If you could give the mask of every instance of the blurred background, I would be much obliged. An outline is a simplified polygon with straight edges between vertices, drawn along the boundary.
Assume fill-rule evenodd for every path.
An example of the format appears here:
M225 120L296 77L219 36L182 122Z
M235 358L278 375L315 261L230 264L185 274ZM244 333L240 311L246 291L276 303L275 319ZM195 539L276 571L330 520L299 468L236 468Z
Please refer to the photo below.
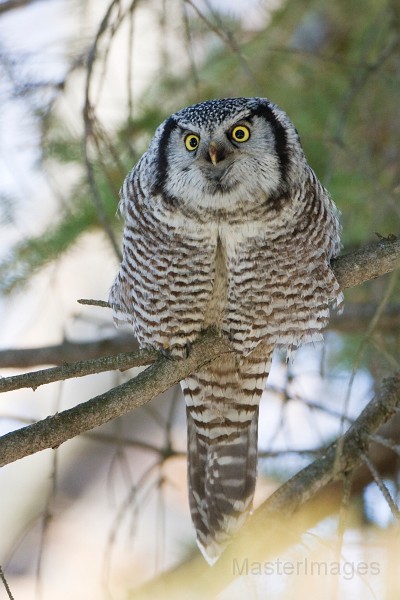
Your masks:
M72 360L114 352L113 342L134 348L136 343L127 331L115 331L109 309L78 305L79 297L105 300L119 264L122 222L116 215L119 188L125 176L145 150L158 124L180 107L209 98L236 96L266 96L286 111L298 129L309 162L341 210L345 251L400 231L400 0L313 0L1 0L0 5L0 364L2 376ZM139 410L60 446L9 465L0 471L0 560L15 600L129 599L129 590L197 552L187 504L184 405L177 387ZM377 391L383 378L399 368L400 330L400 287L397 273L346 291L344 315L332 319L324 348L305 347L288 367L277 354L262 402L260 422L260 461L256 505L312 459L351 423ZM396 573L394 520L386 491L396 503L398 495L398 453L400 427L394 426L379 478L371 476L349 502L341 559L356 564L378 561L379 571L335 577L335 598L396 598L400 592ZM82 402L133 376L135 372L107 373L6 394L1 399L1 434ZM279 599L320 595L321 583L331 583L331 573L324 577L275 575L244 578L220 598L253 597ZM291 557L318 556L334 560L340 524L334 514L304 536L303 544L292 551ZM12 349L30 349L23 357ZM0 582L0 598L8 597Z

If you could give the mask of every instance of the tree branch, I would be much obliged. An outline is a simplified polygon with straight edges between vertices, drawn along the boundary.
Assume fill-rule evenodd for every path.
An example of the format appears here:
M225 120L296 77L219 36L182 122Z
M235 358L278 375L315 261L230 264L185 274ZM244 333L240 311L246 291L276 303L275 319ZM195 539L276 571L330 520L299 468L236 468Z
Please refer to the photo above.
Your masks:
M72 342L68 340L64 340L61 344L37 348L7 349L0 351L0 368L23 368L41 365L64 365L72 362L98 358L124 352L130 352L138 350L139 346L133 335L124 335L126 334L89 342Z
M66 340L60 345L34 349L6 350L0 351L0 363L1 367L26 366L49 363L63 365L60 369L52 369L39 371L35 373L20 375L0 380L0 391L8 391L24 387L30 387L35 388L43 384L65 379L113 369L124 369L149 364L156 359L156 353L143 352L133 353L129 351L137 348L137 343L132 336L127 335L120 338L110 338L98 342L74 343ZM333 260L333 269L340 284L343 289L354 286L392 271L400 266L400 240L394 239L385 239L356 251ZM99 358L98 363L94 360L68 365L63 364L81 358ZM116 351L122 354L106 360L104 354L115 354ZM79 300L84 304L92 304L91 300ZM100 306L107 306L106 302L100 302ZM128 351L123 355L124 350Z
M400 407L400 372L383 382L380 392L367 406L345 434L329 447L322 457L316 460L285 483L256 510L213 568L208 567L201 556L196 557L136 590L129 596L130 600L161 597L165 600L172 599L199 600L205 598L213 598L239 575L238 570L242 565L263 564L300 540L303 533L339 507L341 491L341 480L346 473L356 468L362 461L362 455L367 450L374 432L391 418ZM201 581L201 586L194 586L192 581Z
M121 353L111 356L104 356L100 358L66 364L59 367L55 367L0 379L0 393L25 388L31 388L35 390L42 385L72 378L82 377L88 375L113 370L124 370L153 363L157 360L158 354L156 351L147 350L143 351Z
M400 240L394 236L389 236L389 238L380 240L379 242L370 244L360 249L348 254L339 257L332 261L332 267L335 273L336 278L343 289L356 286L369 280L373 279L400 268Z
M8 434L0 438L0 465L6 464L40 450L57 446L74 436L100 425L143 404L200 368L223 353L231 351L227 340L209 333L200 339L194 346L188 359L179 361L170 361L166 359L158 359L156 363L134 379L80 405L39 422ZM333 267L336 275L343 288L358 284L400 267L400 241L395 239L381 241L335 260ZM142 352L136 354L122 355L112 358L104 358L42 371L5 378L1 382L3 390L26 386L33 387L52 381L107 370L111 368L126 368L154 360L155 354Z
M148 402L153 398L186 377L192 372L204 366L220 355L232 351L227 341L210 332L202 337L193 347L192 351L187 359L176 361L160 358L152 365L133 379L73 408L63 411L38 422L7 434L0 438L0 467L26 456L47 448L53 448L83 432L103 424L123 414Z
M65 368L70 366L65 363L70 363L117 355L121 353L127 353L126 364L116 362L114 367L110 362L110 368L123 369L152 363L152 360L138 355L138 362L130 362L129 356L138 349L138 344L133 334L123 334L90 342L72 342L66 339L61 344L44 347L37 347L18 349L13 348L0 350L0 369L13 368L18 369L48 364L59 365ZM327 329L347 333L364 333L369 324L376 313L377 303L346 302L343 313L339 315L332 315ZM379 332L394 331L400 328L400 304L391 304L386 307L379 320ZM18 388L19 386L8 388L0 378L0 391L7 391ZM47 382L46 380L35 383L33 379L26 387L34 387Z

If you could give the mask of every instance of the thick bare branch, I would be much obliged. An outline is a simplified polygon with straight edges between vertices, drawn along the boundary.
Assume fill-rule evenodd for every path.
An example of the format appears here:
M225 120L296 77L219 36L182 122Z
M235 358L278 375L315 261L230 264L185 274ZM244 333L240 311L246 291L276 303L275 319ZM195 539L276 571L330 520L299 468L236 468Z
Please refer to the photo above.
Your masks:
M0 439L0 467L4 465L44 449L57 447L67 440L81 433L103 424L123 414L148 402L153 398L186 377L195 370L207 364L221 354L231 352L227 341L214 334L210 333L203 336L193 347L192 351L187 359L177 361L161 358L135 378L117 387L73 408L64 411L36 423L4 435Z
M24 349L8 349L0 351L0 368L21 368L46 364L61 365L65 363L87 359L99 358L105 355L109 355L137 350L138 346L133 336L125 335L92 342L71 342L65 339L62 344L40 348ZM352 287L369 280L383 275L400 267L400 239L389 239L380 241L338 258L333 263L333 268L338 279L343 288ZM346 307L344 315L338 318L334 317L331 322L332 327L344 330L351 324L353 330L359 320L370 320L376 308L372 306L357 307L353 309L357 315L352 313L352 307ZM383 317L387 327L391 327L399 323L400 312L397 306L388 308ZM107 302L95 300L77 300L81 304L94 305L108 308Z
M342 491L341 479L345 473L354 469L362 463L362 455L368 448L372 434L391 418L400 407L400 372L383 382L381 391L367 406L345 435L327 449L324 455L302 470L281 487L257 509L242 530L240 534L231 544L214 567L209 568L202 557L195 558L133 592L130 598L143 600L156 597L194 600L214 597L236 577L243 565L263 564L300 540L302 533L338 508ZM192 581L202 581L201 586L194 586ZM355 475L355 488L358 483Z
M99 425L147 402L152 398L223 353L230 351L228 341L214 335L207 334L195 344L189 358L181 361L171 361L159 359L154 365L134 379L81 405L37 423L8 434L0 439L1 454L0 464L7 463L45 448L57 446L72 437ZM337 259L334 265L335 272L343 287L349 287L388 272L400 266L400 242L396 240L383 240L354 253ZM112 359L98 359L98 369L95 361L88 361L86 365L81 364L62 367L57 370L52 369L35 374L27 374L2 379L3 389L7 389L7 385L11 385L13 389L26 386L36 387L51 380L66 379L65 374L73 376L82 375L112 368L127 368L133 364L128 361L141 361L141 365L155 357L144 353L144 362L141 358L142 352L134 356L119 356L114 364Z
M342 288L344 289L356 286L369 280L373 279L400 268L400 239L393 236L387 239L382 240L364 247L351 253L341 256L333 261L332 265L336 276Z
M148 365L156 360L157 354L153 352L127 352L113 356L105 357L69 364L63 363L59 368L46 369L32 373L26 373L0 379L0 392L5 392L21 388L28 387L35 389L39 386L48 383L116 369L122 370L143 365ZM352 253L336 259L333 266L336 275L343 288L353 286L391 271L400 266L400 240L383 240ZM42 358L50 357L55 348L51 347L43 350L45 354ZM73 344L64 341L63 347L65 356L65 349L72 351ZM39 359L40 349L34 351ZM87 350L92 346L88 344ZM25 352L22 350L14 352Z

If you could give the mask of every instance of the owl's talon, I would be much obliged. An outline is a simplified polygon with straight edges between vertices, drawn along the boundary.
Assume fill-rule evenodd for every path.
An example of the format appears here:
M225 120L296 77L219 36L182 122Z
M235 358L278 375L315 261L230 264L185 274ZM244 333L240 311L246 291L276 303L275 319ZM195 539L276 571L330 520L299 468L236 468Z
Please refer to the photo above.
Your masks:
M162 347L158 348L158 350L164 359L171 360L171 361L176 360L189 358L188 357L191 351L192 346L190 342L187 340L183 346L173 346L168 348Z
M175 360L176 357L173 355L170 349L162 348L162 347L158 349L162 357L166 359L171 361Z

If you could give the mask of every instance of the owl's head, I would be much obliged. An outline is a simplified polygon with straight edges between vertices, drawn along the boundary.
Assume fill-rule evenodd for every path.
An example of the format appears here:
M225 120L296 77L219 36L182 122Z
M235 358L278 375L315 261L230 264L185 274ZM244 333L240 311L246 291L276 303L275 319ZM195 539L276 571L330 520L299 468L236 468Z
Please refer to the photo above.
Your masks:
M233 210L240 204L257 205L264 203L284 193L297 165L304 162L303 155L297 133L286 114L266 99L258 98L228 98L208 101L185 108L170 116L158 129L149 150L154 167L153 194L160 194L176 203L199 208Z

